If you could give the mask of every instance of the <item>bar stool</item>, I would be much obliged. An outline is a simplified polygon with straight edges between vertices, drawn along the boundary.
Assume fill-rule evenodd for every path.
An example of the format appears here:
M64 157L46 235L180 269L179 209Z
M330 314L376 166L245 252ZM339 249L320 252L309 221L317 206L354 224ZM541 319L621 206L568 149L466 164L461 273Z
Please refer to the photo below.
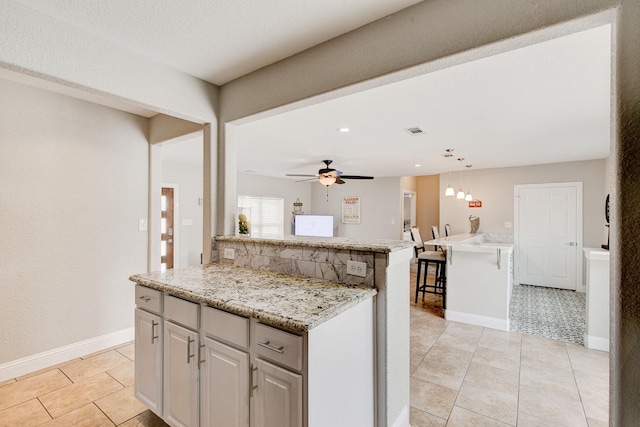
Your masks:
M412 227L410 231L412 239L415 243L414 248L415 254L418 261L418 266L416 284L415 303L417 303L419 293L423 293L423 301L425 293L430 293L442 296L442 301L443 309L446 308L446 276L445 272L446 264L446 260L445 253L441 250L431 251L427 251L418 227ZM435 278L433 284L429 284L427 280L429 263L435 264L436 270ZM424 264L424 275L421 282L422 265Z
M444 227L445 229L445 236L447 236L447 237L451 235L451 228L450 224L446 223Z

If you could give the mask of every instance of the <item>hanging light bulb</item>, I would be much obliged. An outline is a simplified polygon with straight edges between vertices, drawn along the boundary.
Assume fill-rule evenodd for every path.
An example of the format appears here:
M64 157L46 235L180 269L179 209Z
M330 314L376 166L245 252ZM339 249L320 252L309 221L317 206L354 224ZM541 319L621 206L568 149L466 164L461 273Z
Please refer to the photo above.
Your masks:
M463 199L465 198L465 194L463 188L462 190L461 173L460 171L460 187L456 196L457 199Z
M466 166L468 169L467 177L468 181L468 188L467 193L465 197L465 201L472 201L473 199L469 188L470 178L470 167L471 169L472 165L466 165Z
M445 196L450 197L450 196L454 196L455 192L454 188L451 185L451 173L449 170L449 183L445 191Z

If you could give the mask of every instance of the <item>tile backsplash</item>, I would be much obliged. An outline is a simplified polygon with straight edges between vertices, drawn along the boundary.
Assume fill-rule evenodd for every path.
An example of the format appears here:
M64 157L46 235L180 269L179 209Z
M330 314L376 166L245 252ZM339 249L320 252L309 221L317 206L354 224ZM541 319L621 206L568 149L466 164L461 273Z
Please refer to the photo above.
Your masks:
M315 248L307 246L287 245L275 245L267 243L257 242L214 241L212 257L213 261L223 264L232 264L259 270L266 270L279 273L299 275L317 278L344 284L374 286L374 252L369 252L343 249L323 248ZM367 266L366 277L350 275L346 273L348 260L364 262ZM228 259L224 257L225 249L234 249L234 259Z

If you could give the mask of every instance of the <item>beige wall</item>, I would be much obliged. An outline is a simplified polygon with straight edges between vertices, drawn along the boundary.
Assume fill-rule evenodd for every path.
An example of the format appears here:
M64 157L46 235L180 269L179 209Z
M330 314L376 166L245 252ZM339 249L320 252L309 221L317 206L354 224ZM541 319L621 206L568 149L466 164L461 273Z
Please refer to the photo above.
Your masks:
M3 343L0 347L0 364L131 327L133 323L134 286L126 279L132 274L146 271L147 233L138 231L138 219L147 218L148 145L146 140L147 120L133 115L0 79L0 182L2 186L0 193L0 269L2 277L0 281L0 334Z
M440 224L440 204L439 191L440 175L418 176L418 196L417 211L418 213L417 224L421 231L423 239L427 240L431 240L431 231L430 227L438 224L440 233L444 236L444 223Z
M400 178L376 178L372 180L350 180L342 185L331 185L327 192L327 188L316 183L311 187L312 195L312 214L334 215L334 225L338 225L337 236L341 237L401 240L403 235L402 226L402 210L403 196ZM357 224L342 224L341 209L342 198L342 197L361 196L361 222Z
M505 228L505 221L515 225L514 210L514 185L568 182L583 182L583 235L584 247L601 247L604 227L604 212L606 164L605 160L593 160L591 161L563 163L520 167L476 170L472 171L472 184L470 189L474 198L482 201L482 208L468 208L468 202L459 200L454 197L445 197L444 192L448 182L448 175L442 175L440 187L440 217L443 223L447 222L451 224L453 233L470 232L468 217L473 214L481 218L479 232L513 233L513 228ZM458 188L458 180L452 180L453 188ZM462 181L466 183L466 177Z

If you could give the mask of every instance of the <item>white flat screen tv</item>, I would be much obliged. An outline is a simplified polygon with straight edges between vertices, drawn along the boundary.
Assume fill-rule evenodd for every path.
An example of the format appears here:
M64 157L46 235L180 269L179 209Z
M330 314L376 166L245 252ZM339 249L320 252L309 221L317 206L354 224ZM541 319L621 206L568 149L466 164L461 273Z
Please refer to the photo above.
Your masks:
M330 215L296 215L294 225L294 234L298 236L308 236L329 237L333 237L333 224L334 218Z

